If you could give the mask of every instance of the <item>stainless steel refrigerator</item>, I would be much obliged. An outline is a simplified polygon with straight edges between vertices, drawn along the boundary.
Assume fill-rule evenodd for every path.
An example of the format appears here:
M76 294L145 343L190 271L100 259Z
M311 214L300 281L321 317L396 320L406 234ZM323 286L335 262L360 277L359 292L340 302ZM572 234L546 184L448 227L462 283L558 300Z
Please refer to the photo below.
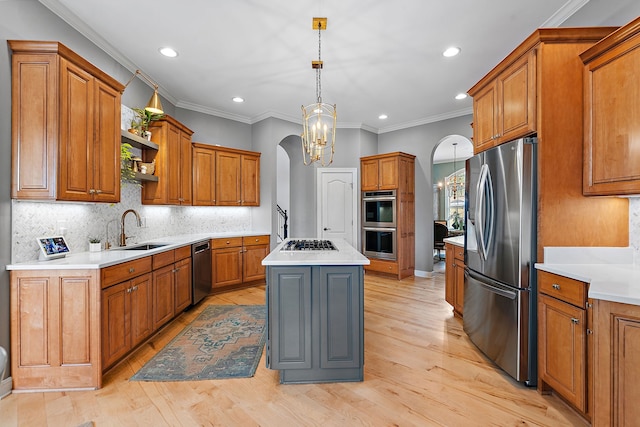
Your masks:
M466 188L465 197L466 229L465 236L464 329L474 344L492 361L517 380L534 387L537 381L537 309L535 264L536 250L536 162L537 140L533 138L524 138L492 148L469 159L466 163Z

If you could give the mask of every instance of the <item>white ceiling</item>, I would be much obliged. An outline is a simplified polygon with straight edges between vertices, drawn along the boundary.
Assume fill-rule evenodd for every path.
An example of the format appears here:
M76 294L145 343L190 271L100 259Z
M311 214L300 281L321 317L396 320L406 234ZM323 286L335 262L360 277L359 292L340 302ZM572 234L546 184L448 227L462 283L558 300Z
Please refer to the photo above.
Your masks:
M334 0L207 0L135 2L128 0L38 0L131 70L139 68L159 84L161 94L177 106L250 123L272 116L300 122L300 105L315 102L315 73L310 62L318 57L318 32L312 29L312 16L328 17L328 29L322 32L322 97L324 102L337 105L338 127L357 127L380 133L471 113L471 99L456 101L453 96L467 90L535 29L542 26L557 26L589 0L490 0L483 2L476 0L437 1L433 0L362 0L356 1ZM450 46L459 46L463 51L456 58L444 58L441 51ZM161 56L157 49L171 45L180 55L172 59ZM241 105L231 101L235 95L247 100ZM381 113L389 115L387 120L377 119Z

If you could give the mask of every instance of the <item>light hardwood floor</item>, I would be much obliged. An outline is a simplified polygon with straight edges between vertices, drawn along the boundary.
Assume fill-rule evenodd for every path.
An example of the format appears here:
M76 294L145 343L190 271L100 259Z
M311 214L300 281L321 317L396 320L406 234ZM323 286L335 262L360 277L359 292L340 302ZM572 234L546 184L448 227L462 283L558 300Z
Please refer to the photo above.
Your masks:
M264 304L264 286L209 297L196 307L185 313L104 377L103 389L87 392L57 392L12 394L0 401L0 426L39 426L74 427L91 420L97 426L428 426L433 425L456 426L532 426L584 425L583 421L554 396L544 396L515 382L485 359L464 334L461 319L453 317L451 308L444 300L444 277L440 268L432 278L409 278L398 281L367 274L365 278L365 378L364 382L299 385L279 385L277 372L266 368L263 356L254 378L192 382L130 382L129 378L148 360L198 315L206 304Z

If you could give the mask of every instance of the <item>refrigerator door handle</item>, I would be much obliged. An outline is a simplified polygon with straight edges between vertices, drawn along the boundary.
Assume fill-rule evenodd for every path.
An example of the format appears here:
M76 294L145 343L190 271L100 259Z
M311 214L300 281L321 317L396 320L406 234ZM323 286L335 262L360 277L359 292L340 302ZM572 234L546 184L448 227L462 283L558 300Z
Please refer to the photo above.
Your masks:
M505 286L487 277L481 276L471 270L466 269L465 274L472 278L481 286L485 288L491 292L512 300L514 300L518 297L516 291L510 290L505 288Z
M494 201L493 188L490 171L487 164L483 164L481 167L476 191L477 195L475 210L476 215L476 239L478 243L478 252L482 260L487 260L487 255L491 245L491 237L493 233L494 213ZM484 228L488 225L488 229Z

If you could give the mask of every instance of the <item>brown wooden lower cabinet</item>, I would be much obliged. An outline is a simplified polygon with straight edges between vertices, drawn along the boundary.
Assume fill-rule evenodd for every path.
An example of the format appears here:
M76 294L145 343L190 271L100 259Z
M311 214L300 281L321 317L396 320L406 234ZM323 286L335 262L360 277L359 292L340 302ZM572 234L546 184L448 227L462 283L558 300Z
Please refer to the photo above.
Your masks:
M190 305L192 292L191 279L192 266L190 245L170 251L164 252L153 256L153 320L154 328L158 329Z
M111 366L150 335L154 329L152 319L152 299L153 293L152 276L149 272L136 278L110 287L102 291L101 307L102 327L102 365L103 369Z
M450 243L445 243L445 299L449 304L453 306L454 314L463 317L464 295L464 272L465 268L464 259L464 248Z
M589 420L592 412L589 402L590 391L588 385L587 320L587 296L588 284L546 272L540 271L538 275L538 364L539 376L538 387L541 392L549 392L553 390Z
M258 236L252 236L212 239L212 267L213 273L212 292L231 289L259 282L264 282L266 277L265 268L261 263L270 251L270 235L262 235Z
M77 389L100 388L102 379L100 361L100 283L98 270L23 270L11 272L11 373L14 390Z
M595 393L593 417L593 423L594 427L607 426L637 426L640 418L640 306L593 299L595 348L594 367L596 377L594 383Z

